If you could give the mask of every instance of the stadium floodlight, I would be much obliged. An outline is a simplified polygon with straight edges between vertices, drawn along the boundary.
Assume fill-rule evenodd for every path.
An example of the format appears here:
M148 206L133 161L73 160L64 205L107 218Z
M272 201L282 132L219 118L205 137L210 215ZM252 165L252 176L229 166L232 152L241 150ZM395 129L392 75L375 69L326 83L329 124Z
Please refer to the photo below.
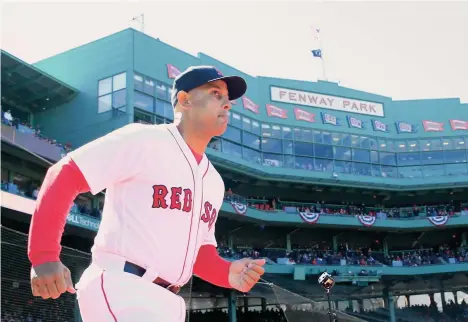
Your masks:
M335 285L335 281L329 273L325 272L319 276L318 281L318 282L326 291L328 303L328 313L330 321L331 322L338 322L337 318L336 313L332 312L331 302L330 297L330 292L334 285Z

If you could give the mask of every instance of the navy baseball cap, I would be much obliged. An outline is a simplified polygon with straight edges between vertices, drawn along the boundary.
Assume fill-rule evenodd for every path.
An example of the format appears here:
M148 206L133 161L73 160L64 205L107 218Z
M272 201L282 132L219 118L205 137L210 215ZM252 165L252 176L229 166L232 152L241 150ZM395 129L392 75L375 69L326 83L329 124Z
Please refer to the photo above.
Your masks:
M218 80L222 80L226 83L228 90L229 100L234 100L244 95L247 89L246 81L242 77L236 76L224 76L217 68L210 66L192 66L176 77L173 84L172 96L171 98L172 106L175 107L177 103L177 96L180 91L188 92L193 89L202 85Z

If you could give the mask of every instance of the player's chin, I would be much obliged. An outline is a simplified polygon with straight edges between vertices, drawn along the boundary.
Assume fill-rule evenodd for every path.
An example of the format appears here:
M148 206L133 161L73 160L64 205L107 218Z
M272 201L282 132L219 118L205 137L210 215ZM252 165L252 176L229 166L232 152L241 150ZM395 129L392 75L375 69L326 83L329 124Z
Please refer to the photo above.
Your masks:
M214 132L215 132L214 136L220 136L224 134L227 128L227 123L220 123L222 124L218 124L218 126L216 128Z

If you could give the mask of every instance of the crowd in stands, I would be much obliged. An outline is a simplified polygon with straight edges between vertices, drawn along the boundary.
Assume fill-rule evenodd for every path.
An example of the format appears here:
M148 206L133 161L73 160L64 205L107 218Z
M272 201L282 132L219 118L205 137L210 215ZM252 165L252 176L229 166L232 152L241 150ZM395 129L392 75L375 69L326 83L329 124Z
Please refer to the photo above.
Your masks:
M376 205L373 207L367 207L364 205L339 205L327 204L323 201L311 202L294 202L282 201L279 197L269 198L258 196L250 196L244 197L237 195L230 188L225 191L225 201L231 201L244 202L248 207L262 211L270 212L283 211L290 213L304 212L309 213L317 213L323 215L340 215L345 216L350 215L354 216L363 215L373 216L381 219L390 218L398 219L405 218L416 218L422 216L452 216L463 211L464 213L468 214L468 201L456 203L452 202L444 205L412 205L411 207L393 208L386 208L382 205Z
M11 110L7 110L4 112L0 112L1 114L2 123L14 127L18 131L26 133L30 133L39 139L47 141L49 144L54 145L61 148L64 154L69 153L72 149L71 144L62 144L53 139L47 137L42 134L40 127L34 127L28 123L20 120L19 118L15 118L11 113Z

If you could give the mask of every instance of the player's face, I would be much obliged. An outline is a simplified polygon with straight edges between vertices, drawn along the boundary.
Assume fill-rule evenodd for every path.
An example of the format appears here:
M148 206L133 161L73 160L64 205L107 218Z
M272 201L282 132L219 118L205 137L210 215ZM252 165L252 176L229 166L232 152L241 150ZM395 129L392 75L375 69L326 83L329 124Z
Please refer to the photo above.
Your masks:
M191 118L197 128L211 136L218 136L223 134L227 128L228 120L228 113L232 106L229 100L227 85L224 81L218 80L199 87L190 92L190 100L192 104L191 114Z

